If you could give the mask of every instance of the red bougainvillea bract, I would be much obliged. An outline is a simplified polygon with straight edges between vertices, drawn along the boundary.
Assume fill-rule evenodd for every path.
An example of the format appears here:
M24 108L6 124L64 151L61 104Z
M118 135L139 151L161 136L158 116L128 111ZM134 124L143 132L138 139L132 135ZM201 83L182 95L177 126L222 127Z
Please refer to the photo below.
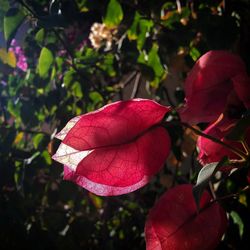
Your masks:
M160 170L164 163L170 151L170 140L167 130L161 126L161 122L166 114L170 111L170 108L160 105L154 101L141 99L136 99L132 100L115 102L98 110L72 119L66 126L57 136L62 142L53 159L64 164L64 178L72 181L92 192L98 195L118 195L131 192L143 186L149 182L150 178Z
M201 57L195 64L185 81L184 87L186 97L184 107L180 109L179 113L182 121L187 122L191 124L195 124L203 122L211 122L216 120L222 112L223 113L230 99L229 97L235 92L237 96L244 104L248 109L250 106L250 100L249 87L250 83L244 63L239 56L226 51L209 51Z
M200 205L201 210L197 214L197 209L192 192L192 185L188 184L177 186L167 191L159 200L151 210L146 221L145 230L145 235L147 247L147 250L209 250L213 250L218 244L227 227L227 220L226 213L219 204L215 202L210 204L211 198L208 192L204 192L201 198Z
M105 196L125 194L138 189L148 183L151 177L161 169L170 151L170 137L163 125L164 117L171 109L153 101L144 99L135 99L127 101L121 101L107 105L96 111L74 118L55 136L62 141L53 159L64 164L64 178L74 182L92 192L96 194ZM238 56L227 51L209 51L198 60L185 81L185 91L186 97L184 106L178 110L182 122L191 124L204 123L210 123L204 133L229 144L240 151L244 149L240 142L230 141L225 137L239 120L244 112L250 108L250 81L243 62ZM217 202L211 202L212 198L208 192L204 192L200 201L200 209L199 214L192 192L192 185L187 184L174 187L165 193L151 210L146 221L145 232L147 250L164 250L175 249L186 250L215 249L227 227L227 220L226 213ZM199 151L198 158L202 165L220 161L222 157L228 156L230 160L238 160L239 156L229 149L205 137L199 137L197 144ZM247 131L245 142L250 143L250 135Z

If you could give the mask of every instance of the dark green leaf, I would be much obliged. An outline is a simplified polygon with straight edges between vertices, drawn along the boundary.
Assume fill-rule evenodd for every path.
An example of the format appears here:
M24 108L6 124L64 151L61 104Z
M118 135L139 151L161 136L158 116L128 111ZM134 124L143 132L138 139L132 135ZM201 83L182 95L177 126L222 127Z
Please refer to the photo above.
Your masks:
M228 163L228 159L227 157L223 157L220 162L216 162L205 165L200 171L198 175L197 182L195 186L193 188L193 194L197 207L198 211L199 209L199 207L200 199L209 182L211 179L219 169L221 167Z
M4 36L6 41L6 45L8 49L9 47L11 42L13 38L14 38L19 27L22 23L24 20L25 16L19 9L15 8L10 8L12 9L9 9L4 17Z

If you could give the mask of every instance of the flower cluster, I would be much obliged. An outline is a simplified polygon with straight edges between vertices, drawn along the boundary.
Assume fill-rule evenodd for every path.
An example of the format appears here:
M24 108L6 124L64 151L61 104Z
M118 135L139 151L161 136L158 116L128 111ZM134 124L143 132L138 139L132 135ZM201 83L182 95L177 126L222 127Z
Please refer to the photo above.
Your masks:
M105 50L110 50L114 39L114 37L117 32L117 30L115 29L111 29L108 27L103 23L94 23L91 28L91 31L89 37L91 44L95 49L98 49L103 46L105 47Z
M11 46L9 50L14 52L15 56L16 56L17 62L16 66L23 71L26 72L28 67L27 60L27 59L22 48L18 45L16 40L14 38L11 43Z
M171 149L170 137L164 126L164 118L172 108L163 106L151 100L139 99L116 102L96 111L73 118L57 136L62 142L53 159L64 164L64 178L72 181L96 194L105 196L125 194L140 188L149 182L152 176L156 174L162 167ZM200 137L197 144L200 151L198 158L203 165L213 162L219 162L222 157L226 156L231 160L239 160L245 148L241 142L230 141L226 137L245 112L250 106L250 81L243 62L239 57L226 51L209 51L198 60L185 81L185 88L186 98L184 106L179 111L182 123L195 124L203 122L210 123L207 129L203 133L217 140L212 141L206 137ZM187 184L177 186L171 189L164 194L151 210L146 221L145 236L148 250L181 249L192 250L197 249L215 249L227 227L227 218L225 212L218 202L214 201L208 192L204 192L199 203L200 210L199 214L192 194L192 185ZM111 41L106 28L97 24L92 27L92 40L95 33L100 30L108 36L100 36ZM244 143L250 143L250 133L248 128L245 134ZM228 149L221 144L229 145Z

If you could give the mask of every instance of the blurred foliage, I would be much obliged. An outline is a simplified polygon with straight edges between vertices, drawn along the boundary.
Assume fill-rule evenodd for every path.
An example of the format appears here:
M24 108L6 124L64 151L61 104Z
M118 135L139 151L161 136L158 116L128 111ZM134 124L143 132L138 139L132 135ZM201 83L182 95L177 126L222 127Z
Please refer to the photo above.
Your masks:
M250 9L248 1L241 0L207 1L192 1L105 0L101 1L91 0L20 0L12 1L0 0L0 24L1 37L5 37L5 47L0 48L0 233L1 249L137 249L145 249L143 229L146 216L156 199L168 188L177 183L183 183L195 180L197 167L195 160L195 138L185 134L181 127L169 128L173 141L173 153L163 170L149 185L131 194L118 197L98 197L69 182L62 180L62 166L50 160L52 155L59 144L53 137L66 123L70 118L96 109L107 103L124 98L149 97L163 103L178 105L183 101L183 90L179 87L174 89L164 83L174 71L183 80L187 72L199 56L212 49L229 49L241 55L250 71L249 42ZM250 242L250 202L248 194L242 193L238 199L226 200L223 204L230 216L229 229L218 249L246 249ZM239 192L246 184L244 169L224 181L218 188L218 193L225 194L232 192ZM19 43L27 59L28 68L24 71L18 67L15 53L6 50L14 37ZM184 161L181 154L184 146L189 153L188 171L181 169ZM93 30L93 24L104 22L104 26L97 25L99 33ZM146 95L140 92L141 85L145 85ZM174 92L171 98L170 88ZM131 85L132 91L128 90Z

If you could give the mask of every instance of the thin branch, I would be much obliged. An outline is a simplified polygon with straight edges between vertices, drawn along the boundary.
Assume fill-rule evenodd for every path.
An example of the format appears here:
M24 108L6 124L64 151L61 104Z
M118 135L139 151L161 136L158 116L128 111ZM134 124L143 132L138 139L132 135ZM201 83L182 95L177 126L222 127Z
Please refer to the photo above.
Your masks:
M17 128L11 126L1 125L0 128L8 129L12 130L10 129L17 131L17 132L21 132L29 134L44 134L46 136L50 136L52 135L48 133L43 131L37 131L25 129Z
M126 87L133 79L137 74L137 71L132 72L130 75L129 75L125 81L120 83L119 86L122 88Z
M215 202L221 201L224 200L231 198L236 198L241 194L244 192L248 191L250 190L250 186L249 185L245 187L239 192L227 195L222 197L218 197L218 198L212 201L211 200L211 204Z
M141 73L138 73L136 76L134 83L134 86L130 97L131 99L135 98L138 93L139 87L140 85Z
M19 3L25 8L36 18L38 18L38 15L24 2L26 1L18 0L16 1Z
M171 98L168 91L166 87L163 87L163 92L165 93L166 97L167 100L172 107L176 107L176 106L171 99Z
M196 134L206 138L223 146L224 147L228 148L231 151L242 158L243 159L245 160L247 157L247 155L242 151L233 147L230 145L226 143L225 143L219 139L216 138L206 134L186 123L181 123L184 127L188 128L195 132Z
M245 150L247 155L249 155L250 153L250 149L246 141L245 140L241 140L243 141L240 141L244 149Z

